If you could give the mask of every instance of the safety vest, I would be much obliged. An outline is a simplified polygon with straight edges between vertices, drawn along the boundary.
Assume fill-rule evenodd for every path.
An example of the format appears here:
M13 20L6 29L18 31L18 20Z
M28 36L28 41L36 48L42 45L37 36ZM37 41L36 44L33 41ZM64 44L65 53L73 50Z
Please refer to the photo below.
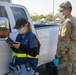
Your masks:
M39 56L40 55L36 55L35 57L28 55L30 54L22 53L15 53L14 51L14 56L20 58L24 58L22 57L29 58L37 58L38 60Z
M20 58L31 58L38 59L39 57L39 51L38 49L38 53L35 57L30 55L26 53L22 53L18 52L19 53L14 52L14 56ZM33 33L29 32L28 32L24 39L29 39L28 40L31 38L34 39L32 38L36 37ZM20 41L21 40L20 36L21 37L20 33L18 37L17 35L17 40L15 41ZM40 44L37 38L39 48L40 50ZM24 41L25 41L26 40L24 40ZM32 41L32 40L31 39L31 41Z

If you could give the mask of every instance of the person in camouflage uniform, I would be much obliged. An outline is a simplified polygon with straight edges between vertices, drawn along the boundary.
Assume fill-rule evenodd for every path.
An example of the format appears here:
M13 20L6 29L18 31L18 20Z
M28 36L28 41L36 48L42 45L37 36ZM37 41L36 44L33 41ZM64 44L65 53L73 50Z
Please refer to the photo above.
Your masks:
M59 63L58 68L58 75L76 75L75 73L76 63L76 28L75 24L76 24L74 19L71 15L72 7L71 3L69 1L65 1L67 2L62 3L59 5L59 9L58 9L60 17L62 21L60 27L58 41L57 47L56 58L59 58L59 62L58 65Z

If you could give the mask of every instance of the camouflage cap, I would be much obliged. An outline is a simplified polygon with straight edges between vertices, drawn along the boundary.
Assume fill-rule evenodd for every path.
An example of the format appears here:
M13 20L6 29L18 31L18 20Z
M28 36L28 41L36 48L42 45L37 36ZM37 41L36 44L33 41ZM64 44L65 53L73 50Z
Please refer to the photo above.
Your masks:
M70 2L68 1L66 1L64 2L59 5L59 10L58 8L59 12L61 10L63 10L70 7L72 8L72 6Z

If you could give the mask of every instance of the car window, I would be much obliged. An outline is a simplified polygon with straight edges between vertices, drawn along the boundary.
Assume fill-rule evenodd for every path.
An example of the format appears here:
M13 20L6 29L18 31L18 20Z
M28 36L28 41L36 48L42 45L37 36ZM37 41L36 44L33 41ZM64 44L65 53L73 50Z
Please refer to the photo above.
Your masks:
M23 8L15 7L11 7L12 12L15 19L15 23L17 20L18 19L21 17L28 19L26 13Z
M4 17L8 18L6 10L4 6L0 6L0 17Z
M4 6L0 6L0 17L4 17L8 18L9 21L9 19L7 13L7 12ZM11 33L10 21L9 22L9 29Z

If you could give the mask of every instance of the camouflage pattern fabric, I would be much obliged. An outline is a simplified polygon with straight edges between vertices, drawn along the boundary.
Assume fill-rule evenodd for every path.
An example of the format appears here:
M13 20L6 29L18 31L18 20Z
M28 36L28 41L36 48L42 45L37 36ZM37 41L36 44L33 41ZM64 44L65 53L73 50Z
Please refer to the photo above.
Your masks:
M76 24L74 19L71 15L69 16L68 16L66 20L61 23L59 33L58 43L57 47L57 51L56 55L59 59L60 57L59 62L58 71L58 75L76 75L75 73L76 63L76 28L75 24Z

